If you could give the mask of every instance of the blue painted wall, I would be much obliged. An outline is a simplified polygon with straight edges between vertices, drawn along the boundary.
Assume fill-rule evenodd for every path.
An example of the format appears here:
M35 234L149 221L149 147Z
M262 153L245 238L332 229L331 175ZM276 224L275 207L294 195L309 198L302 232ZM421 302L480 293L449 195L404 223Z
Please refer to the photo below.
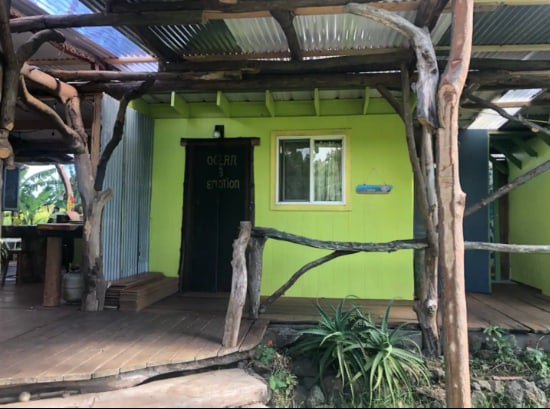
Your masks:
M488 162L489 148L489 139L487 130L461 130L459 136L459 158L460 178L462 189L466 194L466 209L488 195L489 187ZM473 251L465 251L465 270L466 292L473 292L490 293L491 287L489 257L489 251ZM489 209L486 207L464 218L464 240L469 241L489 242Z

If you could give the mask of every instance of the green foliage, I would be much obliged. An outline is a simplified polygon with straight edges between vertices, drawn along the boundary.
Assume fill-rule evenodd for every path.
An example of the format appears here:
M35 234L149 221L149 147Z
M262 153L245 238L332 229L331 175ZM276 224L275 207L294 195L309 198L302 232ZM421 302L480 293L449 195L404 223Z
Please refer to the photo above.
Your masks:
M388 401L395 406L403 393L410 394L413 384L428 383L428 372L417 345L405 335L400 335L401 325L390 331L389 326L389 315L391 302L387 307L383 318L379 326L375 324L369 315L365 315L358 306L344 308L345 300L343 300L330 315L319 306L320 319L316 328L303 331L304 336L299 340L294 352L312 354L319 366L319 375L321 380L330 369L335 370L341 379L346 392L354 405L362 404L363 397L356 392L368 390L368 401L371 405L374 401ZM411 347L410 351L404 347Z
M31 225L47 221L48 212L39 212L44 208L52 208L56 205L60 207L65 207L63 199L64 187L55 168L43 170L28 177L25 176L30 168L24 167L21 171L20 176L21 180L19 192L19 214L20 222L25 225ZM40 217L36 216L40 213L42 214Z
M274 407L293 407L293 402L294 388L297 383L297 379L295 375L290 372L290 358L277 352L268 341L267 345L261 344L262 348L259 347L256 352L256 358L257 362L265 366L269 366L270 371L266 377L269 387L272 392L271 402Z
M275 358L276 351L271 345L261 344L256 348L255 358L259 363L265 366L272 364Z
M542 378L546 378L550 377L550 354L539 348L535 348L527 347L525 351L521 355L521 359L530 372L535 375Z

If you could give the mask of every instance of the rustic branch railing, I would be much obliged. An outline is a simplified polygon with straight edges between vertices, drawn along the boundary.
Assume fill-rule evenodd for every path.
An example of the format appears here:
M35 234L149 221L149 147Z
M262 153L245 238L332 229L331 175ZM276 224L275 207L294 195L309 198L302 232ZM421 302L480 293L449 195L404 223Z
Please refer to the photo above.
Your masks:
M249 298L250 317L255 319L280 297L284 295L297 280L308 271L329 261L342 256L364 252L392 252L400 250L422 250L428 247L427 241L421 239L399 240L381 243L337 242L312 239L271 228L257 227L251 228L251 222L241 222L239 237L233 242L233 265L232 289L226 318L223 345L227 347L233 347L237 346L240 325L247 294ZM261 304L260 299L260 292L263 264L263 253L266 242L269 238L293 243L319 249L332 250L329 254L307 263L298 270L278 289ZM550 253L550 245L523 245L476 242L464 242L464 250L480 250L513 253Z

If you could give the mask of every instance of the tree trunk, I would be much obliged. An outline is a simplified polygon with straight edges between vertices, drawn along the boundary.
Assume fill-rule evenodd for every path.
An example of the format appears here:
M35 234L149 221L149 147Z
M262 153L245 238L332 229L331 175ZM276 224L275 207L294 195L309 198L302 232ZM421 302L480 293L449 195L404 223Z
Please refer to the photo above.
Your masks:
M441 355L440 333L437 318L438 309L437 266L437 254L433 248L428 248L422 251L418 251L416 288L415 293L415 301L413 307L418 320L422 335L422 351L425 356L432 357Z
M465 202L465 195L460 186L458 152L458 118L461 94L466 80L470 58L473 27L473 0L454 0L452 12L453 17L452 26L451 49L448 64L439 87L438 96L438 111L440 124L437 141L438 152L437 159L437 179L439 198L439 259L444 288L443 309L444 349L446 368L446 393L447 407L471 407L467 314L464 275L464 250L463 217Z

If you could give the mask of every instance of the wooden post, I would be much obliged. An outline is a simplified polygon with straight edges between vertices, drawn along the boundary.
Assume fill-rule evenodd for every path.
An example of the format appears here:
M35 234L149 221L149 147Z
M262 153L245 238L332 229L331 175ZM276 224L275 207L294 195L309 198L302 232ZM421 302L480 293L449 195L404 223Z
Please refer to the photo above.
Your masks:
M473 0L455 0L452 4L452 24L451 47L449 61L439 86L438 95L438 110L440 127L438 131L437 145L438 149L437 178L439 207L439 260L444 289L443 308L444 347L446 370L446 395L447 407L460 408L467 408L471 406L467 311L464 275L464 248L463 219L465 203L465 195L460 186L458 152L458 120L461 94L467 77L471 53L473 26Z
M224 347L231 348L237 346L241 320L244 306L246 301L247 285L246 250L251 234L251 222L247 221L240 222L240 232L238 237L233 243L233 258L231 263L233 271L231 293L226 316L224 334L222 343Z
M257 319L259 315L260 303L260 296L263 262L263 253L265 244L268 238L264 236L254 237L253 235L250 239L248 246L248 294L250 306L250 315L252 319Z
M47 307L52 307L60 305L61 283L62 244L62 237L47 237L46 262L44 284L43 305Z

